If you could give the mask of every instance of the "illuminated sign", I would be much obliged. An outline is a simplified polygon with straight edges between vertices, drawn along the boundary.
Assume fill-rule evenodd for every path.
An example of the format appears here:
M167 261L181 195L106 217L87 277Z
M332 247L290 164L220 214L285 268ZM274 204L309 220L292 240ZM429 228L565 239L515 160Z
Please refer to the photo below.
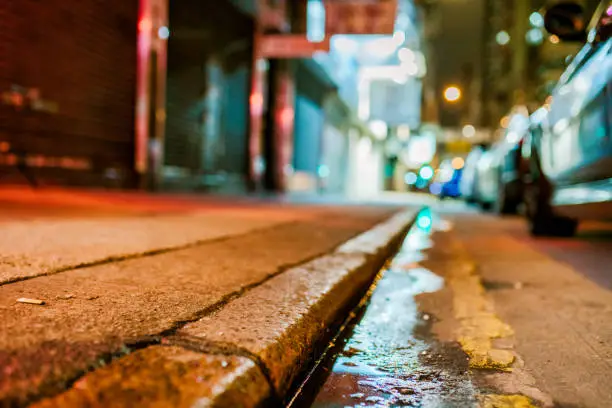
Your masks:
M329 36L336 34L385 34L390 35L394 33L394 29L397 11L397 0L325 0L324 2L326 17L326 34Z
M260 47L258 52L261 58L311 58L317 52L329 52L330 48L330 43L329 38L320 42L310 42L305 35L266 35L261 37Z

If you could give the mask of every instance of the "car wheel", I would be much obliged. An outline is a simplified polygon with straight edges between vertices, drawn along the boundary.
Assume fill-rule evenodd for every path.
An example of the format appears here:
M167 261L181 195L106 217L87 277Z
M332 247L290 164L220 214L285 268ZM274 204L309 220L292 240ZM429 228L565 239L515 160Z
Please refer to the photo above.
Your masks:
M500 183L500 187L498 190L498 194L497 199L495 203L495 208L497 213L507 215L513 214L517 214L518 208L519 203L515 200L510 198L508 192L509 185Z
M531 234L535 236L551 236L570 237L575 235L578 227L578 221L570 218L558 216L554 214L546 196L543 192L544 188L541 184L531 189L533 190L526 199L527 215Z
M481 209L485 211L489 211L492 209L493 205L493 204L489 202L485 202L481 201L478 203Z
M578 224L577 220L570 219L563 217L553 216L547 217L539 216L530 221L530 231L533 236L548 236L567 237L571 237L575 235L577 230Z

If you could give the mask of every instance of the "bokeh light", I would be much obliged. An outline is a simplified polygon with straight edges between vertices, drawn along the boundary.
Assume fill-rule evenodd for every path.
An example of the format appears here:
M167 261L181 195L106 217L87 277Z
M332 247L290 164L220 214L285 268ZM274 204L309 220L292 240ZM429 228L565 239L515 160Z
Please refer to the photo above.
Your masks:
M428 231L431 229L432 225L432 220L431 213L428 211L424 211L419 214L419 215L416 223L418 227L419 228L423 230Z
M437 195L441 194L442 190L442 185L439 183L432 183L429 188L430 193L434 195Z
M158 29L158 36L159 38L164 40L169 38L170 34L170 31L168 27L164 26L163 26Z
M434 171L432 167L430 166L425 166L420 169L419 174L420 177L425 180L430 180L434 175Z
M445 89L444 93L444 97L446 101L450 102L454 102L458 101L461 97L461 90L456 86L450 86Z
M418 177L414 172L409 172L405 174L404 179L404 180L407 185L413 185L417 183Z
M500 45L507 45L510 41L510 35L505 31L501 31L496 34L496 42Z
M455 157L452 161L452 166L455 170L459 170L463 168L465 164L465 162L463 158L459 157Z
M526 34L526 40L528 44L533 45L539 45L543 42L544 36L540 28L531 28Z
M470 138L476 135L476 130L474 126L472 125L465 125L462 130L463 137Z
M530 15L529 20L530 22L533 27L540 28L544 27L544 17L538 12L534 12Z

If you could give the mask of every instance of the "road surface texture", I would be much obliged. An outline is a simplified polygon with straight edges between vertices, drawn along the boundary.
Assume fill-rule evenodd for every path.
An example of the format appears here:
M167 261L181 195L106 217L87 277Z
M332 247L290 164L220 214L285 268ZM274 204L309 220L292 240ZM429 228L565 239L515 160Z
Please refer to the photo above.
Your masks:
M607 224L585 223L576 239L532 239L525 234L523 223L518 219L498 220L488 216L454 216L455 234L476 264L484 286L495 305L495 309L502 320L513 328L515 349L524 361L526 371L532 375L540 388L550 395L559 407L612 407L612 302L612 293L610 284L612 277L612 229Z
M344 334L329 351L330 356L320 361L321 366L300 389L294 407L373 407L394 406L443 407L611 407L612 402L612 295L610 284L612 276L612 227L599 223L585 223L577 237L570 239L535 239L527 235L523 220L518 217L501 218L477 213L454 203L442 203L422 212L395 258L384 268L365 309Z
M478 212L456 201L441 202L422 195L389 194L365 201L325 197L216 198L196 196L148 196L139 194L48 190L41 193L20 189L0 189L0 383L0 406L68 407L199 406L385 407L389 406L514 408L545 407L612 407L612 227L599 223L585 223L576 239L533 239L519 217L502 218ZM45 301L43 305L18 302L21 298Z

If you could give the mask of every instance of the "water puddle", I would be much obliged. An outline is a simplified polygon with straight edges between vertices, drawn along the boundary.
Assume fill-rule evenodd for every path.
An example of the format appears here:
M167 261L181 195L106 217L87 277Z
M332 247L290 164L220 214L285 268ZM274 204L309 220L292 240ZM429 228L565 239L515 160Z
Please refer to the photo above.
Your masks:
M422 252L433 245L430 239L431 231L449 228L449 225L438 219L427 209L418 216L414 226L407 236L399 252L389 264L373 293L361 320L357 322L348 338L337 347L337 355L331 361L326 378L315 397L311 397L308 405L319 408L338 407L440 407L471 406L465 402L470 400L471 388L467 379L456 379L439 366L426 363L436 351L427 335L419 335L420 332L428 332L431 317L419 311L415 296L440 290L444 284L443 279L418 264L427 256Z

